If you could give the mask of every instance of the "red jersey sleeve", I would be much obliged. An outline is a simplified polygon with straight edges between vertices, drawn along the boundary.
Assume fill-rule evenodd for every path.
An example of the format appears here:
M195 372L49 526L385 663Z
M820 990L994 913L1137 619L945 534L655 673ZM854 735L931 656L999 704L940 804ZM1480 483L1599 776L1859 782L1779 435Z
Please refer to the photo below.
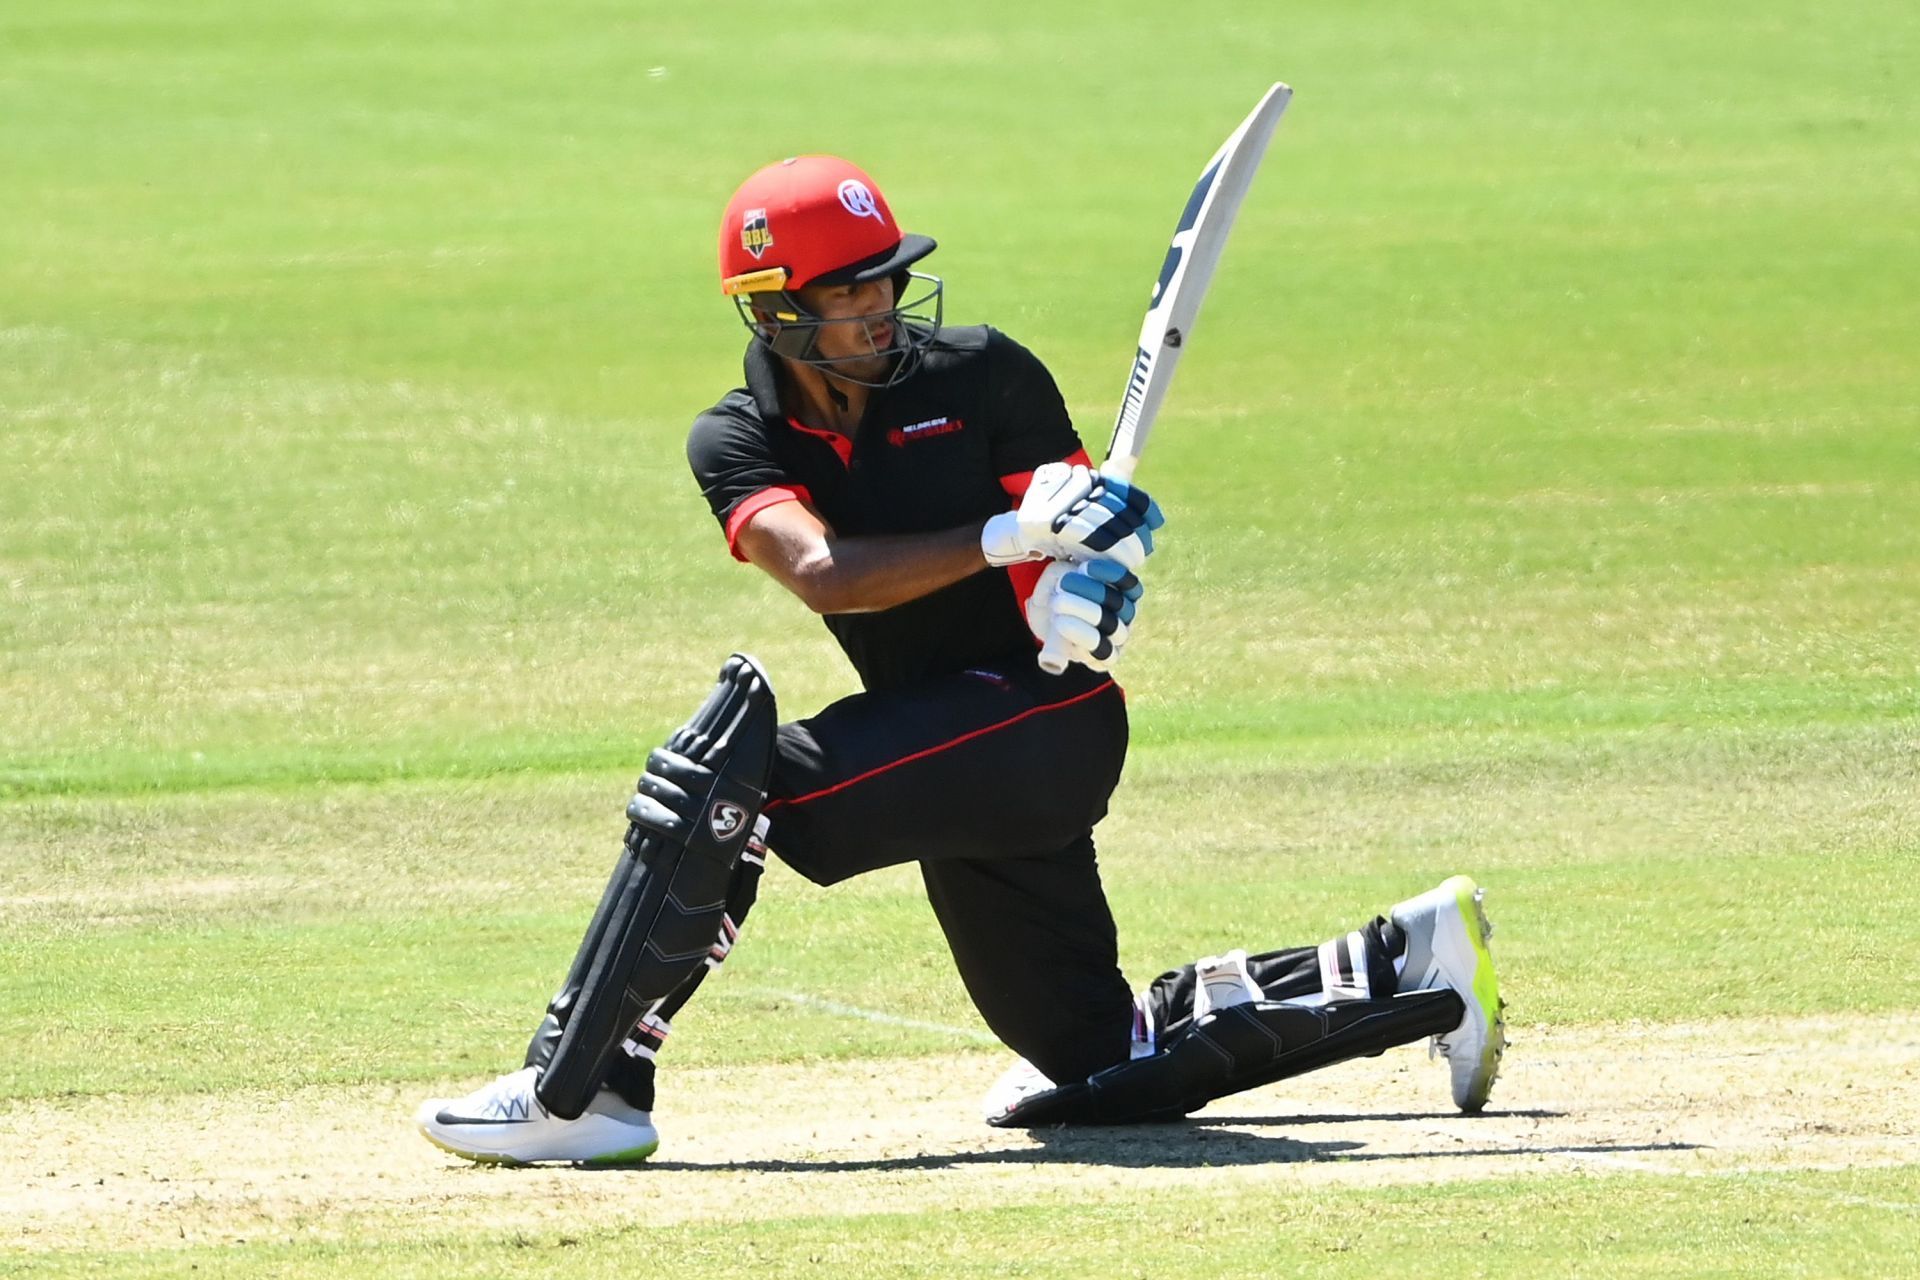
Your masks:
M689 464L736 560L744 558L736 547L739 534L757 512L777 503L789 501L812 502L808 490L785 471L763 429L742 417L722 411L724 406L698 418L688 438L687 453Z

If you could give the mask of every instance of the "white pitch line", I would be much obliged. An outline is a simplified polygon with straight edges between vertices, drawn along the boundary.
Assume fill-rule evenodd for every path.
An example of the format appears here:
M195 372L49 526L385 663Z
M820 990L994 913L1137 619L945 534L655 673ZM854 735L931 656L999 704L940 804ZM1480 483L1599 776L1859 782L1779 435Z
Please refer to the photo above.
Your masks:
M977 1043L996 1045L1000 1043L997 1038L983 1031L908 1018L828 1000L797 992L771 992L774 997L834 1014L886 1025L940 1033Z

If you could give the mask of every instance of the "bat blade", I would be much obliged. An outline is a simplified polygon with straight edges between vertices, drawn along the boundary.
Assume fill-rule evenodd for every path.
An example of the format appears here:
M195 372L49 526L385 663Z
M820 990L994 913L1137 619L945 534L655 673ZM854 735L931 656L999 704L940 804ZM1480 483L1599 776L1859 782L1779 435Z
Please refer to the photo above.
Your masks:
M1235 218L1293 91L1283 83L1275 83L1209 160L1184 207L1154 286L1102 472L1117 479L1131 479L1202 303ZM1042 669L1055 676L1065 670L1069 659L1057 641L1047 640L1038 661Z
M1139 459L1195 321L1236 216L1292 93L1289 86L1277 82L1225 141L1202 171L1182 212L1156 280L1102 471L1120 478L1129 478Z

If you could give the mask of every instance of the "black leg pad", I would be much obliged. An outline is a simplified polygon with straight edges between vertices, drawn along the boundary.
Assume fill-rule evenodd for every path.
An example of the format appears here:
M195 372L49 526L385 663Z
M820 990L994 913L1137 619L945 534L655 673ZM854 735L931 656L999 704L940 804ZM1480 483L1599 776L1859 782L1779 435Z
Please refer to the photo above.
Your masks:
M733 871L765 800L777 726L775 699L765 675L752 660L736 653L725 665L715 689L692 719L651 755L627 812L630 825L620 858L564 983L529 1047L527 1063L542 1068L536 1090L549 1112L568 1119L580 1115L603 1083L611 1056L644 1012L670 993L703 961L717 936Z
M1465 1012L1458 996L1450 990L1409 992L1389 999L1337 1001L1315 1008L1260 1000L1230 1007L1173 1035L1154 1055L1111 1067L1088 1078L1030 1096L1002 1116L989 1120L995 1126L1035 1128L1069 1124L1111 1125L1176 1120L1216 1099L1358 1056L1376 1055L1391 1047L1457 1028Z

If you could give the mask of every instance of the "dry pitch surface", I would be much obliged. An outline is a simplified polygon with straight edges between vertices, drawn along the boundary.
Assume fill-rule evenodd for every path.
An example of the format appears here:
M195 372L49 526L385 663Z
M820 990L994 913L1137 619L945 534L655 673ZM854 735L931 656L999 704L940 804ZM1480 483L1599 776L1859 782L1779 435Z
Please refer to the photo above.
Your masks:
M0 1235L32 1250L398 1235L425 1222L500 1230L929 1210L1051 1200L1130 1200L1164 1189L1270 1188L1281 1196L1339 1184L1421 1183L1574 1170L1732 1176L1753 1170L1857 1168L1908 1163L1920 1125L1920 1014L1557 1030L1521 1027L1489 1112L1467 1119L1446 1109L1444 1068L1407 1049L1223 1101L1183 1125L1034 1133L993 1130L975 1120L976 1099L1002 1064L991 1054L672 1072L658 1157L631 1171L472 1168L431 1148L409 1127L415 1094L390 1088L26 1103L0 1111Z

